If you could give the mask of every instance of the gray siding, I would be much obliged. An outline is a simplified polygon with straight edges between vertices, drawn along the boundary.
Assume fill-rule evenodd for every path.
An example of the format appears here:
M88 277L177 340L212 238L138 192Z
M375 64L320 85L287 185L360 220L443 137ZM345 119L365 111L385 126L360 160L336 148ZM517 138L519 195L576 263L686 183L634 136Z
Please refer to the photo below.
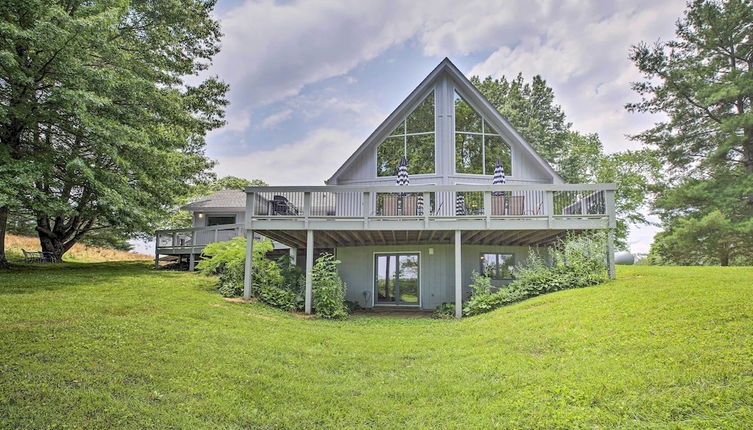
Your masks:
M411 184L435 184L439 185L466 184L491 184L492 175L472 175L455 173L454 105L447 106L451 101L456 86L451 79L444 77L437 80L435 85L425 90L424 95L434 90L437 98L435 121L437 125L435 156L436 174L428 175L410 175ZM395 177L377 177L376 166L376 149L384 136L377 140L357 156L347 168L339 174L335 182L339 185L358 185L395 184ZM512 184L541 183L552 183L553 179L544 166L513 140L503 137L511 149L512 172L507 172L507 183ZM496 124L493 117L484 117L499 130L504 130L501 124ZM390 130L402 120L403 116L399 116L388 128ZM465 98L468 103L473 103L470 98ZM479 106L473 106L480 112ZM418 99L423 100L423 95Z
M406 245L402 246L381 246L343 247L336 250L337 257L342 263L339 267L340 276L347 285L346 298L353 301L371 308L373 302L375 270L374 254L382 252L418 252L420 256L420 300L422 309L432 309L445 302L454 302L454 245ZM517 246L493 246L469 245L462 248L462 273L464 297L469 297L472 272L480 270L480 253L485 252L514 253L515 263L519 264L528 258L529 248ZM429 254L429 248L433 248L433 254ZM365 301L364 292L369 293Z

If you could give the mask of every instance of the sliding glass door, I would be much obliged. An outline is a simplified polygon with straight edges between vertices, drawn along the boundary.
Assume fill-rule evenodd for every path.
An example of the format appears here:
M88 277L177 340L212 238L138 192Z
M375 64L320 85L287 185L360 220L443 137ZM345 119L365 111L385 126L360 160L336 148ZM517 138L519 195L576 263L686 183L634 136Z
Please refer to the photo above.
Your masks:
M377 304L394 304L419 305L419 255L415 253L396 253L394 254L376 254L375 259L375 296Z

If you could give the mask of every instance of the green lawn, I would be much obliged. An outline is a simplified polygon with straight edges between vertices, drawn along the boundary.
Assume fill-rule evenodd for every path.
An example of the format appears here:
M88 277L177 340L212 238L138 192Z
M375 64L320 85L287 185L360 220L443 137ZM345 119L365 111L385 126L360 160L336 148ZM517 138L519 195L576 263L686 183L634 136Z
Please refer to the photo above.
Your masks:
M753 268L695 268L619 267L618 280L601 286L546 295L479 317L456 320L356 318L341 322L302 319L256 304L228 303L213 291L213 281L196 274L152 271L144 263L75 264L0 271L0 426L7 428L244 428L374 427L379 428L601 427L700 428L753 428Z

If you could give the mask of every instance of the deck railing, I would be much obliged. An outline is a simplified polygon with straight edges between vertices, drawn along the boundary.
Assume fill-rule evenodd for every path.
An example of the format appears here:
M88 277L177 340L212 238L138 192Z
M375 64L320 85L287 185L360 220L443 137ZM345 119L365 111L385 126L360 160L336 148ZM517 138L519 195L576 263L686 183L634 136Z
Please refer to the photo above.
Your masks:
M229 224L213 226L165 230L158 230L156 233L156 248L172 248L177 249L202 247L209 244L219 242L226 241L238 236L245 236L244 224Z
M536 184L532 185L490 185L384 186L359 187L349 186L293 187L250 187L245 190L249 196L248 204L253 220L293 219L422 219L457 218L461 219L482 218L502 219L507 218L604 218L614 216L614 192L616 188L614 184Z

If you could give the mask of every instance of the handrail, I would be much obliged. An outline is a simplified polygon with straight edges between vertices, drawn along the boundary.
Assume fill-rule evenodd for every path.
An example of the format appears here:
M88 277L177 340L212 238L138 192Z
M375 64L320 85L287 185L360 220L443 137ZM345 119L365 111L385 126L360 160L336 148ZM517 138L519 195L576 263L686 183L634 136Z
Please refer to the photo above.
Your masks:
M351 192L402 193L441 192L455 192L459 191L466 192L505 191L580 191L584 190L597 191L613 191L618 188L613 182L604 184L532 184L478 185L474 184L448 185L410 185L406 186L390 185L359 186L343 185L309 186L277 186L247 187L245 193L301 192Z

